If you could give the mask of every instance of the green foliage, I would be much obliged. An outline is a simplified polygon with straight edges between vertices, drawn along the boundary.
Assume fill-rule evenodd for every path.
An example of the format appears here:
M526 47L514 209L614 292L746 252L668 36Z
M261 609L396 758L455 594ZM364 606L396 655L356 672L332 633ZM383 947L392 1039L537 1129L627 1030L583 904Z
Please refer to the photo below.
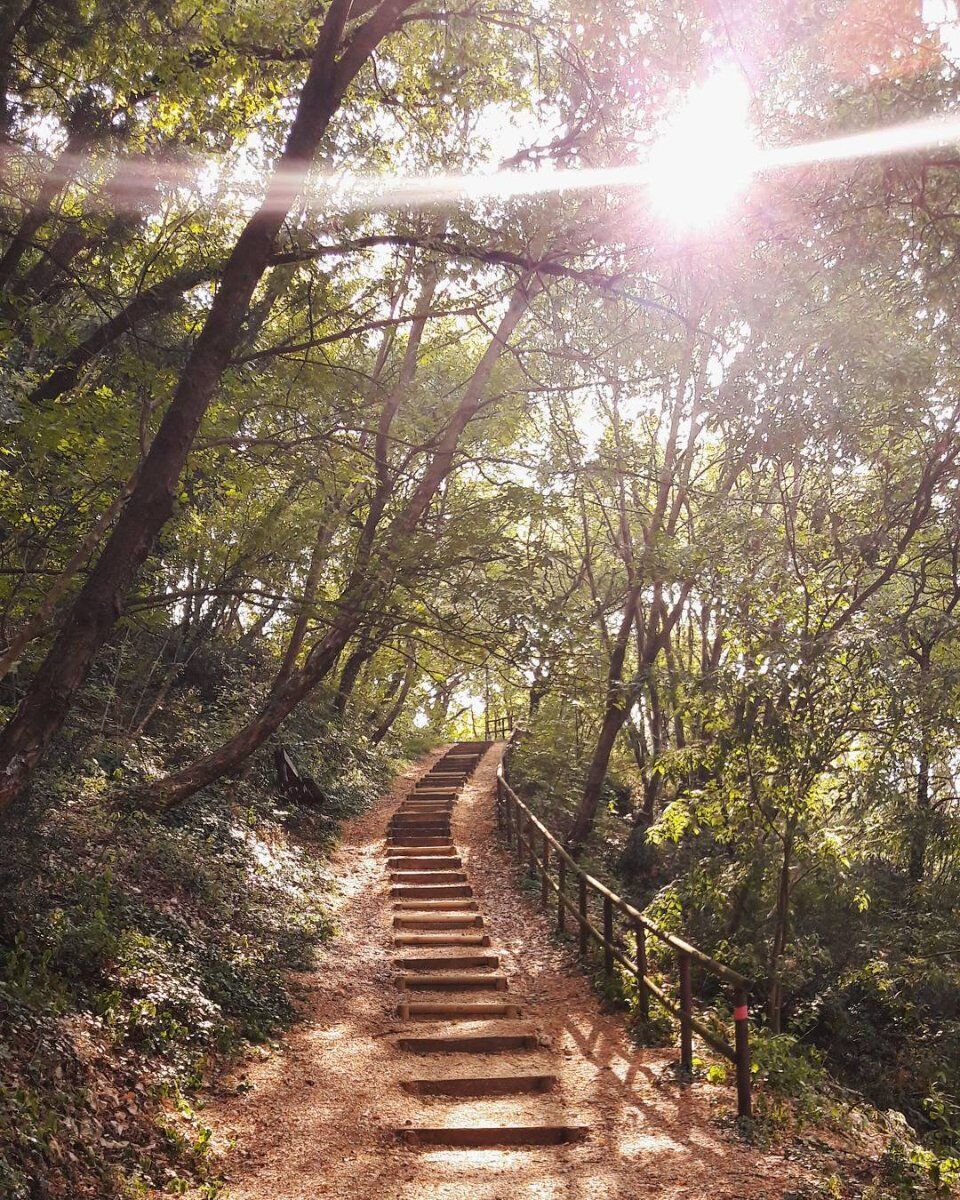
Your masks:
M350 731L336 728L324 743L314 735L305 754L330 799L320 814L289 807L265 781L241 782L214 791L164 817L115 810L103 796L99 772L78 781L45 781L31 820L4 837L0 944L0 1181L10 1198L28 1200L40 1180L50 1193L105 1200L141 1186L177 1190L200 1184L214 1194L207 1164L209 1133L188 1100L215 1065L275 1036L294 1016L288 972L309 969L314 947L333 933L324 905L328 879L323 853L341 817L361 811L388 783L392 762L386 754L355 747Z
M934 1200L952 1195L960 1181L960 1158L940 1158L931 1151L905 1140L893 1139L885 1151L875 1180L864 1190L862 1200Z

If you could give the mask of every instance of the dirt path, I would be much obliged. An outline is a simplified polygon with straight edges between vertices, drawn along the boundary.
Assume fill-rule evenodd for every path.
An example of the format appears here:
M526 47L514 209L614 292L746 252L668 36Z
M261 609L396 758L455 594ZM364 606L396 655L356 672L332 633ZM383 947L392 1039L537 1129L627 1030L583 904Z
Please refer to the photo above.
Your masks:
M332 868L340 883L336 903L340 931L313 971L303 977L305 1020L286 1040L282 1050L247 1067L204 1111L223 1155L228 1200L374 1200L624 1200L644 1197L731 1200L782 1196L796 1179L796 1168L775 1154L762 1155L720 1134L714 1117L731 1110L732 1091L700 1084L681 1090L669 1074L675 1052L636 1050L616 1015L605 1015L570 953L549 940L544 918L517 886L513 867L494 840L492 793L499 752L491 749L467 784L454 810L454 839L510 986L507 995L522 1000L525 1025L535 1025L542 1045L534 1053L497 1055L493 1067L498 1074L549 1070L560 1084L545 1095L465 1100L409 1095L399 1083L414 1076L476 1074L480 1055L444 1055L442 1064L398 1050L395 1037L412 1029L398 1018L391 937L392 910L384 855L386 822L415 779L440 756L440 751L416 764L369 813L347 825ZM416 1125L541 1123L545 1120L591 1130L584 1142L536 1148L434 1149L401 1145L397 1130Z

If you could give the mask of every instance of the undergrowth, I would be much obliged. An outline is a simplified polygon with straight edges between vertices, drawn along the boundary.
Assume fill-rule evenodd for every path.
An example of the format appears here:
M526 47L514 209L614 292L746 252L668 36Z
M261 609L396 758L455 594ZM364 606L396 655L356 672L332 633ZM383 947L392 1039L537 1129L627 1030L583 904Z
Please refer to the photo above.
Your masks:
M330 883L323 860L340 818L360 810L383 791L394 769L388 751L360 749L349 731L331 729L300 739L296 756L312 770L326 798L318 810L293 807L277 795L265 755L245 779L225 782L167 814L147 815L116 803L117 786L143 775L144 746L133 764L105 752L76 770L47 775L35 790L29 811L16 827L6 827L0 840L0 1193L7 1200L104 1200L181 1192L194 1186L213 1196L218 1184L206 1171L208 1131L195 1098L202 1080L249 1045L273 1039L294 1017L291 972L309 967L315 947L333 933L324 900Z

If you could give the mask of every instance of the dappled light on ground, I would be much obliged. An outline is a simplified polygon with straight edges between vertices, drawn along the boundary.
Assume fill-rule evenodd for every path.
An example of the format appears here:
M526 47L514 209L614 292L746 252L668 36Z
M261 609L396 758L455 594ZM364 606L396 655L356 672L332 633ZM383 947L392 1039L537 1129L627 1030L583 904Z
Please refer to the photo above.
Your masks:
M462 794L454 815L454 836L510 982L508 995L524 1004L522 1021L457 1022L457 1033L536 1027L541 1048L517 1054L420 1056L399 1052L395 1038L414 1024L398 1020L389 931L391 918L382 833L386 819L410 784L407 775L371 812L349 824L336 857L338 938L324 951L316 970L302 976L304 1021L275 1052L232 1079L206 1110L223 1157L228 1200L306 1200L315 1196L359 1200L624 1200L630 1197L740 1199L779 1196L794 1170L774 1154L764 1157L722 1133L715 1118L731 1109L730 1090L702 1085L682 1090L671 1077L672 1050L639 1050L629 1042L619 1016L605 1014L567 950L550 940L543 917L514 885L513 867L493 840L492 786L498 753L490 751ZM584 1142L529 1148L437 1149L404 1147L395 1133L407 1125L449 1127L544 1123L589 1127ZM402 1079L458 1075L485 1069L496 1074L550 1070L559 1076L559 1086L545 1094L462 1099L410 1095L399 1086ZM437 1026L417 1023L415 1033L431 1031Z

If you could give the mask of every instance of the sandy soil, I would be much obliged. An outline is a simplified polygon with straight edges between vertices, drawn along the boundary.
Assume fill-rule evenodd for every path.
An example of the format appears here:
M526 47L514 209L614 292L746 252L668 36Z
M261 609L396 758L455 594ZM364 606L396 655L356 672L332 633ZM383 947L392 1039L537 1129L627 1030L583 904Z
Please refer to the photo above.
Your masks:
M644 1197L731 1200L780 1196L796 1185L797 1168L780 1156L751 1150L720 1130L716 1118L733 1110L733 1090L699 1084L681 1089L670 1074L675 1052L636 1049L617 1015L606 1015L570 952L549 940L545 918L516 884L515 868L493 837L493 785L499 751L490 750L461 795L454 817L454 837L509 984L509 995L523 1002L523 1020L475 1023L478 1031L536 1028L542 1048L520 1054L415 1056L395 1048L395 1035L412 1029L395 1015L400 994L395 985L384 831L388 816L439 751L418 763L370 812L347 825L332 868L339 881L336 903L339 934L324 952L315 971L302 976L304 1019L277 1052L250 1064L212 1097L203 1116L214 1130L230 1200L306 1200L315 1198L405 1200L622 1200ZM402 1146L395 1132L406 1125L585 1124L591 1132L582 1143L532 1149L421 1149ZM404 1079L434 1075L534 1073L542 1070L559 1076L559 1087L545 1094L494 1099L442 1099L409 1095L398 1084ZM434 1027L417 1023L414 1033L429 1033Z

